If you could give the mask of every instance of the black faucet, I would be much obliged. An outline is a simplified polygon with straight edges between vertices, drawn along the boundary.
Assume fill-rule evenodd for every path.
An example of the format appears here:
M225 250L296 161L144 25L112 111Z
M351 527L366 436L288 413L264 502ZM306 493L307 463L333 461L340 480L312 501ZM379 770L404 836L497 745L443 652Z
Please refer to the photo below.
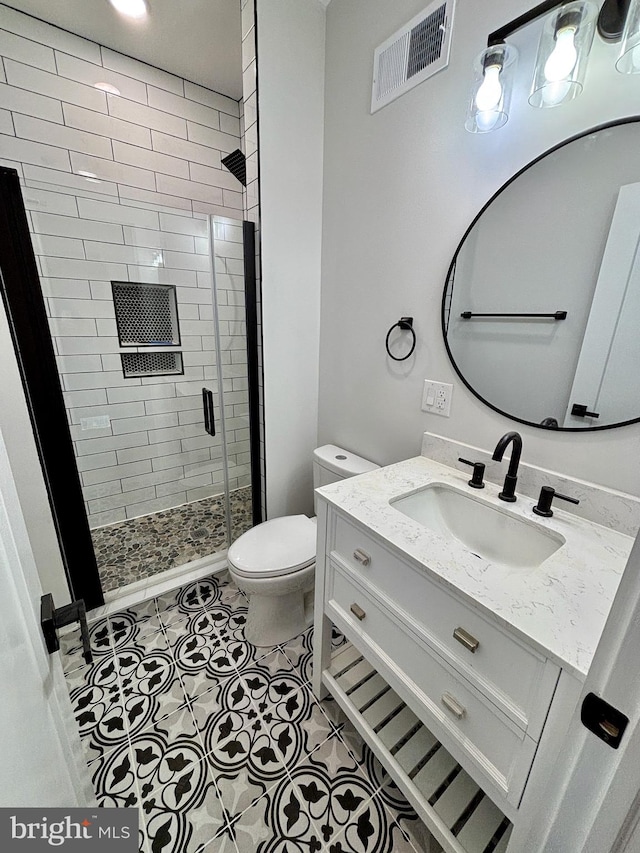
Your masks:
M492 456L493 461L501 461L503 457L505 450L510 443L513 443L508 471L505 478L503 489L498 496L502 501L512 502L516 501L515 490L517 482L517 474L522 448L522 438L518 432L512 431L506 433L498 442Z

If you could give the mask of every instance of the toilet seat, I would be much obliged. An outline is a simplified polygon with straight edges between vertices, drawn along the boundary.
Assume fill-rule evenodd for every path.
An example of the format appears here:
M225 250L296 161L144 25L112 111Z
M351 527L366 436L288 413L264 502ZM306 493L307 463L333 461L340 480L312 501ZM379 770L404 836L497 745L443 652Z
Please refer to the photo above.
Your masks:
M240 576L258 578L278 577L288 575L312 565L315 561L317 528L316 524L304 514L273 519L258 525L241 535L230 547L227 555L229 563L235 572Z

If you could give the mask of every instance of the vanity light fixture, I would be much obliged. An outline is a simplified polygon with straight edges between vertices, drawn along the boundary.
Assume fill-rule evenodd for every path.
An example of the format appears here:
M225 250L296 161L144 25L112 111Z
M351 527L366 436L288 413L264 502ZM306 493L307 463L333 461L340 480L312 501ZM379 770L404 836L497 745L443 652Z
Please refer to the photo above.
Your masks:
M628 8L624 30L622 35L621 48L619 56L615 66L620 73L631 74L640 73L640 2L637 0L627 0Z
M504 125L508 119L515 66L517 57L517 50L510 45L500 44L485 49L476 59L474 66L474 79L467 118L465 126L468 131L478 133L490 132Z
M529 102L533 107L544 108L557 106L574 98L582 92L588 58L593 40L597 10L591 0L578 0L561 7L546 19L540 39L536 63Z
M139 21L148 15L148 8L145 0L109 0L112 6L121 14L125 16Z
M516 53L515 48L505 43L508 37L538 18L547 15L540 40L529 101L531 105L541 108L556 106L573 99L582 91L588 58L596 27L601 38L608 42L623 41L616 67L621 73L640 73L640 0L605 0L599 13L593 0L545 0L538 5L489 35L486 49L475 59L473 88L465 126L470 132L480 133L492 131L504 125L508 119L509 107Z

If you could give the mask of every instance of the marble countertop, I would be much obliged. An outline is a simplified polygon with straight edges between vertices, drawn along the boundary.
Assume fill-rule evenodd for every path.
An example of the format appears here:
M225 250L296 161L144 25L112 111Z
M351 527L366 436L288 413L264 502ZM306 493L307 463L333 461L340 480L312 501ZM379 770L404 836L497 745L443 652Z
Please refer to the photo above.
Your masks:
M421 456L319 488L316 493L344 514L368 528L377 537L427 572L430 578L457 592L491 615L499 622L583 680L591 662L634 540L629 536L578 517L553 504L554 516L548 519L536 516L532 511L534 500L524 495L508 504L498 499L499 487L488 482L481 492L468 488L469 470L460 471ZM391 500L436 482L447 484L515 516L560 534L566 543L536 568L512 568L471 555L457 540L439 535L405 515L390 504Z

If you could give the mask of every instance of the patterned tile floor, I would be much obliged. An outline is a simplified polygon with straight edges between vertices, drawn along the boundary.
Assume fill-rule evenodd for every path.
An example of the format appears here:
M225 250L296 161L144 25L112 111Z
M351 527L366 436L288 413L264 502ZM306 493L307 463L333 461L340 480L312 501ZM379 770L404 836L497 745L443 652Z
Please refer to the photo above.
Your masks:
M218 495L159 512L95 529L91 533L103 592L113 590L220 551L228 546L224 498ZM233 490L230 494L232 542L253 525L251 486Z
M106 807L137 806L140 810L140 852L145 853L333 853L433 853L438 848L412 809L332 700L316 701L310 689L312 629L283 646L259 649L244 639L246 600L225 574L207 578L90 624L94 662L84 665L77 631L63 637L63 660L68 686L99 803ZM336 634L336 646L344 640Z

